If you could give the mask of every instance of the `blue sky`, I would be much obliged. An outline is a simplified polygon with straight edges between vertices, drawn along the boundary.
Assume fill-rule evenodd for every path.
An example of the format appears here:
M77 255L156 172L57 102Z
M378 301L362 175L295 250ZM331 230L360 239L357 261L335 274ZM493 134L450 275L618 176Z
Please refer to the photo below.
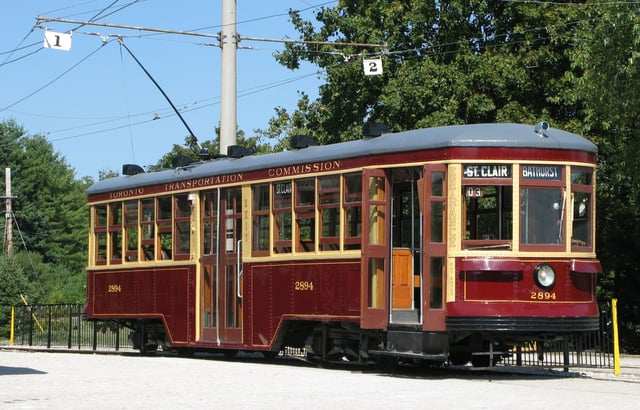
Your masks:
M123 163L136 163L143 166L153 164L176 144L182 144L188 132L158 90L125 50L115 40L105 44L98 35L126 35L125 43L170 97L200 141L213 139L220 118L220 79L221 49L203 44L214 43L214 39L176 35L154 35L121 29L86 26L74 31L71 51L43 49L44 28L58 32L65 32L77 26L63 23L44 23L42 27L35 27L36 15L86 21L111 4L113 0L65 0L51 1L20 0L3 5L0 24L0 120L13 119L30 134L44 134L75 171L78 178L85 176L97 177L100 170L120 171ZM272 55L285 47L281 43L247 42L239 44L252 49L239 49L237 56L238 126L250 137L254 129L265 129L277 106L293 111L301 90L315 98L322 81L315 66L305 65L299 70L291 71L279 65ZM194 30L214 34L220 31L222 0L210 1L141 0L130 6L99 21L107 23L188 31ZM289 0L285 1L237 0L238 34L249 37L298 39L287 14L288 9L298 9L306 19L312 19L318 5L333 7L337 3L324 0ZM120 0L107 13L135 1Z

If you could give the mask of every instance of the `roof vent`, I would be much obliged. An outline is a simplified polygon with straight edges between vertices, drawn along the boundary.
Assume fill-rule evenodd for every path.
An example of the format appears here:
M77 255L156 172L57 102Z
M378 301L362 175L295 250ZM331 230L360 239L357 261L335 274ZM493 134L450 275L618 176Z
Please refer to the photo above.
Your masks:
M139 174L145 172L143 168L138 165L134 164L124 164L122 167L122 174L130 176Z
M194 161L191 157L184 155L180 154L174 157L171 160L173 168L180 168L185 167L193 163Z
M391 129L385 124L371 121L368 121L363 124L362 131L363 136L368 137L378 137L384 134L391 133Z
M290 145L292 149L302 149L306 148L310 146L317 146L318 144L316 139L308 135L293 135L290 139Z
M252 149L245 147L236 145L232 145L227 147L227 154L229 157L236 158L241 158L247 156L253 155L254 151Z

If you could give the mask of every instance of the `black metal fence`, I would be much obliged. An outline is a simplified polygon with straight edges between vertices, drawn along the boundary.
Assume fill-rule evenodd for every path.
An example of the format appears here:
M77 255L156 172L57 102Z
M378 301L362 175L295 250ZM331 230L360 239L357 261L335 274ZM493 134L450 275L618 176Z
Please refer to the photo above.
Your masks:
M40 305L15 306L14 341L14 345L53 348L84 349L109 349L120 350L121 344L127 347L127 337L130 330L110 321L89 321L84 319L82 311L84 305L78 304L46 304Z
M614 364L613 349L613 329L612 312L610 303L601 304L600 319L600 330L584 334L570 334L559 340L547 341L543 343L531 343L527 346L511 350L509 356L503 358L504 365L535 366L550 368L589 367L604 368L613 368Z
M53 305L39 305L19 306L15 308L14 345L53 348L108 350L120 350L121 346L128 348L128 337L130 330L110 321L88 321L83 318L82 310L83 306L78 304L57 304ZM611 306L607 304L601 308L600 330L585 334L569 335L559 340L531 343L508 352L494 352L498 355L503 355L499 365L552 368L588 367L613 368L613 338L611 312Z

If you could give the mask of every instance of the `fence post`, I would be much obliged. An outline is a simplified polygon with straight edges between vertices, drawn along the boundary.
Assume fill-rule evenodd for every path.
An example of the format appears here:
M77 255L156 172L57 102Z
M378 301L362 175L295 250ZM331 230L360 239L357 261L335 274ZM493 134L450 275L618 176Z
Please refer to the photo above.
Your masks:
M47 333L47 348L50 349L51 347L51 341L52 333L51 335L52 329L52 310L51 305L48 305L48 314Z
M68 308L69 314L69 325L68 336L67 341L68 349L71 349L72 343L72 339L73 319L73 314L72 309L73 305L68 305L69 309Z
M28 345L31 346L33 345L33 332L34 316L30 306L28 306L27 309L29 313L29 334Z
M612 320L613 324L614 354L614 373L616 376L620 375L620 361L619 342L618 338L617 315L617 298L612 298Z
M81 307L82 306L78 305L78 309L77 330L77 334L78 350L81 350L81 346L82 326L82 322Z
M120 326L117 322L116 324L117 325L116 330L116 339L115 343L116 343L115 347L116 351L119 351L120 341Z
M15 317L15 308L12 304L11 309L10 328L9 346L13 346L14 344L14 337Z
M93 340L92 347L95 352L97 349L97 332L96 323L97 322L93 321Z

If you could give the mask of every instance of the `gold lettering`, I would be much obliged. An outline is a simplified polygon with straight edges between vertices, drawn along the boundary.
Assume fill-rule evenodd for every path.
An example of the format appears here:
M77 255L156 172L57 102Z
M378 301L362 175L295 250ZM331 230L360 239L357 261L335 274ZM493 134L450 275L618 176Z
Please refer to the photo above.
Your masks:
M335 160L333 161L319 162L309 163L301 165L285 166L287 167L269 168L266 174L270 177L278 177L289 176L314 172L331 171L338 170L342 167L340 161Z

